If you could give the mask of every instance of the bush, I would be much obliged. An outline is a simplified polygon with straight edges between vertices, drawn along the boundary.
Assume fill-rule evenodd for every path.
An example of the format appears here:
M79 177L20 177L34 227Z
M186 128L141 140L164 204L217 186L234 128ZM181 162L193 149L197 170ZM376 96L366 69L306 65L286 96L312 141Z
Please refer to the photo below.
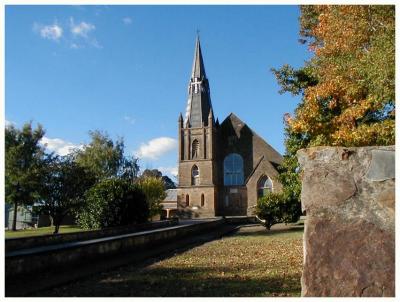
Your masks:
M301 214L301 205L296 199L290 198L286 194L282 193L273 193L271 192L257 200L256 213L258 217L265 220L265 227L269 230L272 225L279 223L285 223L296 222L299 218Z
M87 191L85 196L86 198L85 206L80 211L77 216L78 225L85 229L94 229L126 225L146 222L149 217L149 208L144 194L137 186L126 180L122 179L107 179L97 184Z
M161 204L166 195L164 187L164 181L160 178L149 176L151 177L145 177L139 180L137 184L144 194L145 194L150 211L150 218L152 219L155 215L161 214L163 207Z

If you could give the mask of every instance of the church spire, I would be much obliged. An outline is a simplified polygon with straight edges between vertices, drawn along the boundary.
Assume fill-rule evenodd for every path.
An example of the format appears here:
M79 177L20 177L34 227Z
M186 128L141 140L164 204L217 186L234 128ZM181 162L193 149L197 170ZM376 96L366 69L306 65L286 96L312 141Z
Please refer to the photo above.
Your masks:
M186 126L194 128L198 127L202 127L203 125L208 126L208 117L209 113L212 109L209 86L208 80L206 76L202 54L199 36L197 36L194 56L191 77L189 83L189 87L188 91L189 93L184 124L186 128Z
M206 77L206 75L203 60L200 43L200 39L197 35L195 50L194 58L193 62L191 78L197 78L201 79Z

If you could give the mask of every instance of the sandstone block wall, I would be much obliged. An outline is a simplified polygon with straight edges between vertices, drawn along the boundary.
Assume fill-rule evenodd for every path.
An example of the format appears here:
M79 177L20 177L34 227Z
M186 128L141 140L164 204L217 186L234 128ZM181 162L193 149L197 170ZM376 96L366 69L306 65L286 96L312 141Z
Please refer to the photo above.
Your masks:
M307 213L304 237L304 267L302 279L302 296L395 296L395 146L387 147L363 147L359 148L321 147L299 150L298 157L302 170L302 207Z

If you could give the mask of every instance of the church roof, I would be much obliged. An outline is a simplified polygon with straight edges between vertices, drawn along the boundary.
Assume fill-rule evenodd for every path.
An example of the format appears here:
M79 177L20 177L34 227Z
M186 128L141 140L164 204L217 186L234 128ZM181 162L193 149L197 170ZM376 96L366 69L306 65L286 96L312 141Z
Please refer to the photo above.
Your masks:
M274 168L277 165L281 164L282 160L282 155L277 151L270 145L244 122L238 117L233 113L230 113L221 124L221 128L222 126L223 128L224 124L231 123L235 131L237 136L240 137L240 132L243 127L247 126L247 127L251 132L253 136L253 139L257 140L264 147L263 149L265 156L264 158L273 164Z
M184 127L202 127L204 123L205 127L208 125L208 119L210 112L212 109L209 86L208 80L206 76L199 37L197 37L196 42L191 77L189 83L189 87L188 92L189 92L185 118L184 123ZM213 123L214 122L213 115L211 119Z
M164 198L163 202L176 202L177 200L177 189L169 189L164 193L166 193L166 197Z

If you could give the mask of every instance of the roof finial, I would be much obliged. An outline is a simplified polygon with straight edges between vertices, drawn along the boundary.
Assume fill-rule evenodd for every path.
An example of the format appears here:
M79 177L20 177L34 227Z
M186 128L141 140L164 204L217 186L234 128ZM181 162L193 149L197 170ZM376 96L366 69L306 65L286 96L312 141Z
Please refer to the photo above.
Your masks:
M198 29L196 29L197 38L199 39L200 37L200 30Z

